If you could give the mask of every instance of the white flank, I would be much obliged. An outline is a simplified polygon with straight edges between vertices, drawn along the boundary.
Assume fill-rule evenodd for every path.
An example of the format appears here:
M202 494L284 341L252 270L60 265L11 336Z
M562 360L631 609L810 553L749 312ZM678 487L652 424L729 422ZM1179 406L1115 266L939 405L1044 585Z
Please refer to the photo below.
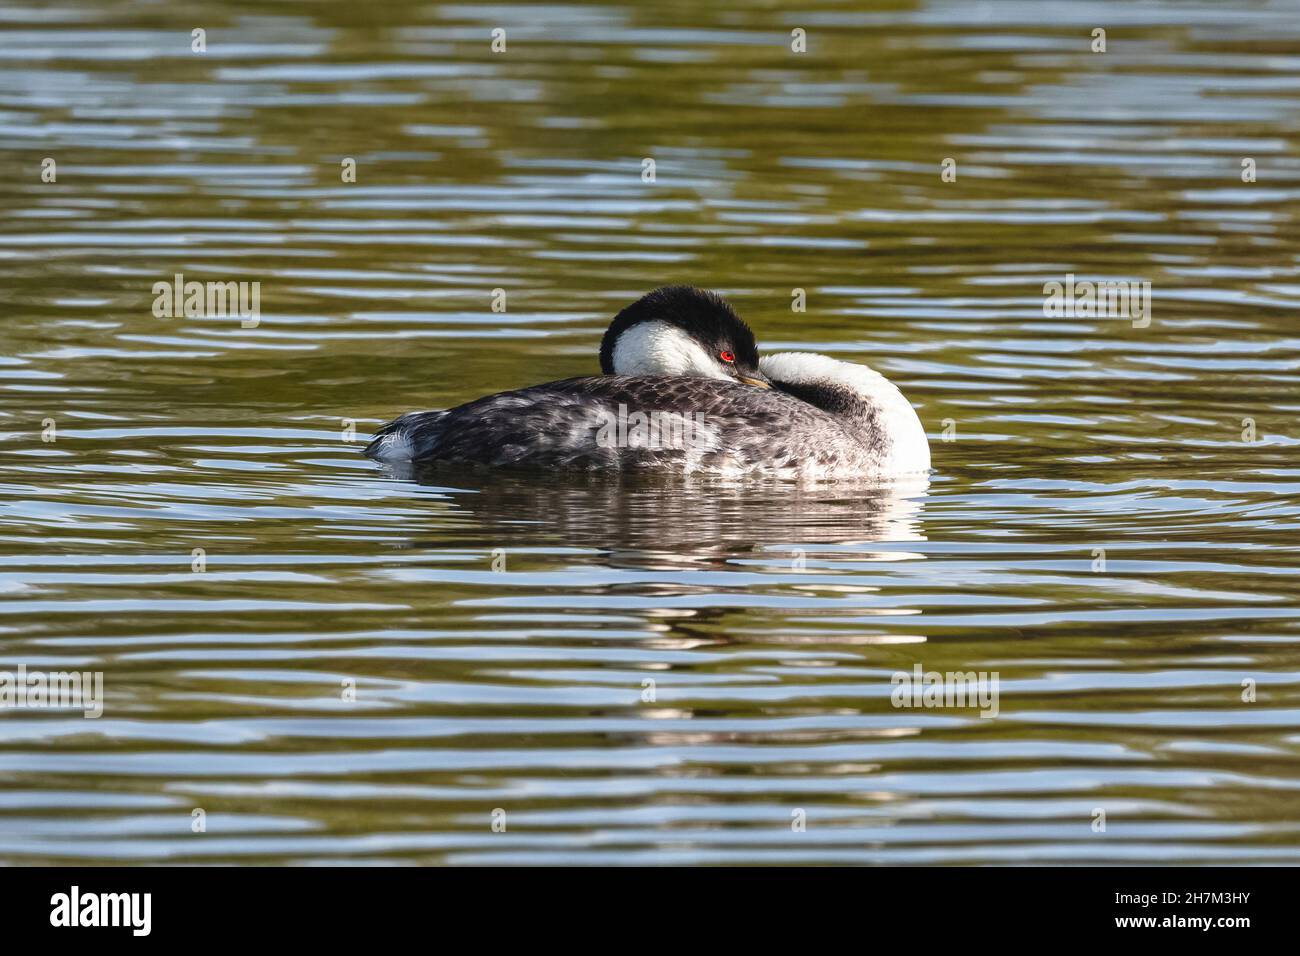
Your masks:
M914 409L896 386L881 374L864 365L842 361L816 353L785 352L764 356L760 360L760 369L770 380L798 385L830 384L851 390L878 410L880 426L891 441L891 447L885 459L880 464L881 470L894 475L925 471L931 467L930 451L924 429Z

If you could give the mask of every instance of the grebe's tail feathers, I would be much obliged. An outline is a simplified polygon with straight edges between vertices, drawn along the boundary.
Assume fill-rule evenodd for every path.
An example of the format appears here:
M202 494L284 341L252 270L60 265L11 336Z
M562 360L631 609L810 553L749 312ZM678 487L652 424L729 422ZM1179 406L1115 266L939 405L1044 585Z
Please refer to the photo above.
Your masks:
M411 412L390 422L377 432L364 451L367 457L388 463L409 462L415 458L417 448L423 456L431 454L436 448L445 412Z

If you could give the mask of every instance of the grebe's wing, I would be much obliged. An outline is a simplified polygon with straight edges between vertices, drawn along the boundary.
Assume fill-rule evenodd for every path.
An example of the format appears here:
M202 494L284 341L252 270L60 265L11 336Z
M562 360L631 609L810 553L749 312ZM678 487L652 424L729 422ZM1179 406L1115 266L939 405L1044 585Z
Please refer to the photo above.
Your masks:
M663 466L676 469L743 470L771 462L774 455L792 460L818 452L798 437L829 425L833 434L840 431L823 412L780 392L722 380L680 376L612 376L569 379L491 395L446 411L409 413L382 428L365 452L383 461L479 463L496 467L523 466L598 469Z

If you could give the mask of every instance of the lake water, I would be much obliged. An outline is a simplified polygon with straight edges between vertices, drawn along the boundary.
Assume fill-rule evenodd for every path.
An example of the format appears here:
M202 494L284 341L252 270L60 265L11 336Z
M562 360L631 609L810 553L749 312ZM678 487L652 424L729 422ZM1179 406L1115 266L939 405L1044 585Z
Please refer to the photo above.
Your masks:
M9 862L478 863L1300 863L1300 156L1300 10L1295 2L815 3L801 11L734 0L628 5L24 2L0 8L0 669L103 672L104 712L0 710L0 860ZM595 370L599 334L618 308L666 282L693 283L728 295L768 349L806 348L872 364L903 387L930 432L936 469L925 487L455 477L421 485L384 472L359 454L367 434L396 414ZM260 319L154 316L152 286L185 279L260 282ZM893 707L891 676L922 671L997 673L1000 711ZM1147 318L1045 315L1044 284L1067 277L1151 282Z

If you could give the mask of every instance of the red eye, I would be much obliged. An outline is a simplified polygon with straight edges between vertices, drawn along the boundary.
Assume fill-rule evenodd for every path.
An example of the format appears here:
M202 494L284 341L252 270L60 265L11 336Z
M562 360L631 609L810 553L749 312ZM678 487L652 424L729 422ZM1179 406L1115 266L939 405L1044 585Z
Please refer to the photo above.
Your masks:
M728 363L733 363L735 359L735 356L733 352L728 350L723 350L719 356L722 361Z

